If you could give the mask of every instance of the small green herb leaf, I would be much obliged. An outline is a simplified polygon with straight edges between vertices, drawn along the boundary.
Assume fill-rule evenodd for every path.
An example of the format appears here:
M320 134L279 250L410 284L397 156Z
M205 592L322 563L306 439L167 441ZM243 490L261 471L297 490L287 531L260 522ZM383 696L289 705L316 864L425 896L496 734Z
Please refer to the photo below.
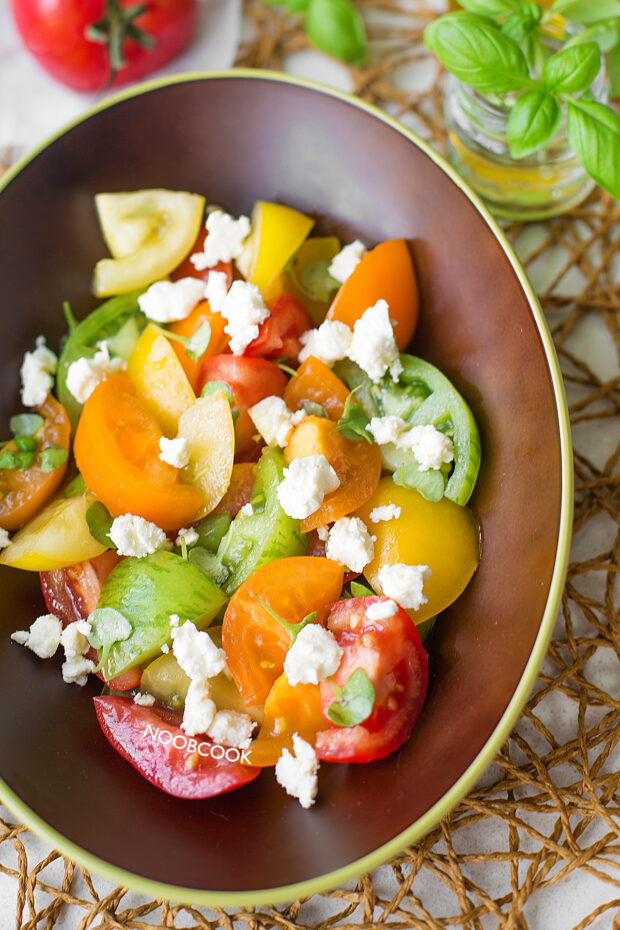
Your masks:
M542 15L542 10L539 5L531 0L524 0L520 9L506 18L501 26L501 30L504 35L516 42L521 42L537 27Z
M560 106L556 98L550 93L544 91L532 90L521 96L511 111L507 126L507 134L512 158L523 158L541 148L553 137L561 125L562 115Z
M302 407L305 413L310 416L311 415L323 418L329 419L329 415L322 405L313 401L303 401Z
M620 16L620 0L555 0L549 12L553 14L560 14L566 18L587 25L599 22L603 20Z
M459 0L459 4L467 11L488 17L497 17L506 15L518 10L519 6L518 0Z
M14 469L22 471L26 470L31 467L34 461L34 456L32 452L21 452L6 448L0 453L0 469Z
M14 436L19 435L23 435L32 436L44 423L44 418L37 414L30 414L26 413L15 416L11 418L9 423L10 429Z
M89 615L88 620L91 625L91 632L88 637L88 641L97 651L101 651L99 664L95 671L99 670L107 661L111 650L115 643L124 641L130 637L133 631L133 627L127 618L114 608L106 607L97 608Z
M230 406L233 422L234 423L240 414L234 403L234 397L232 389L226 382L219 380L206 382L201 392L201 397L205 397L220 389L224 391Z
M443 16L426 27L424 34L424 41L444 66L460 80L482 92L498 94L535 85L529 77L527 62L523 53L517 44L505 35L490 21L473 13L459 12Z
M342 688L338 687L332 679L327 679L336 697L335 701L331 703L327 711L328 718L339 727L352 726L362 723L369 717L373 709L375 698L375 689L367 674L361 668L357 668Z
M620 117L610 108L598 102L568 97L564 97L567 107L567 131L569 143L577 158L592 178L613 196L616 201L620 201Z
M86 489L86 484L81 474L79 474L69 482L64 489L63 494L64 498L70 498L84 493Z
M209 344L211 336L211 328L209 323L206 319L191 336L187 340L185 347L185 351L190 358L195 360L204 354Z
M371 596L375 594L373 590L366 585L360 583L356 581L351 581L350 586L350 590L353 597L362 597Z
M290 634L290 647L294 644L297 636L303 628L314 621L319 613L315 610L308 614L298 624L291 624L286 621L267 603L258 595L253 595L254 598L264 610L284 628Z
M588 42L562 49L547 60L543 69L543 79L549 88L557 92L567 92L576 93L589 88L599 72L601 64L601 57L598 45L594 42Z
M331 263L323 259L309 264L304 269L302 275L302 286L305 292L309 294L313 299L325 302L328 302L334 291L338 289L341 284L329 274L328 269Z
M333 431L336 432L340 431L348 439L358 441L362 439L372 443L373 439L367 429L370 419L360 405L356 403L353 397L354 392L351 392L347 397L344 408L343 413Z
M40 453L38 467L43 472L50 472L66 463L68 456L68 452L65 448L52 444L43 449Z
M66 322L69 329L69 333L73 332L76 327L78 323L72 311L71 305L68 301L64 301L62 306Z
M620 44L609 52L607 56L607 67L609 83L609 92L612 99L620 97Z
M100 501L96 501L86 509L85 518L90 532L93 537L104 545L110 548L117 549L109 536L109 532L113 522L113 519L106 507Z
M360 65L366 60L366 38L363 20L359 11L350 0L310 0L306 13L306 31L311 42L322 51L353 64Z
M16 448L22 452L33 452L37 446L37 441L31 435L17 435L14 440Z

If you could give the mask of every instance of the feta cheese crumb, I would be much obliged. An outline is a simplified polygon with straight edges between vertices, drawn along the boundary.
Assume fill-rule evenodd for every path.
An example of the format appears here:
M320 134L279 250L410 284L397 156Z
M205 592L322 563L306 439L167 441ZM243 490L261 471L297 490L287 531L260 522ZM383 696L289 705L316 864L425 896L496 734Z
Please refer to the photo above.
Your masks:
M140 308L147 318L158 323L168 323L185 319L199 302L205 298L205 284L201 279L187 277L174 281L163 280L154 282L145 292L138 297L138 301Z
M431 469L439 469L442 464L448 464L453 461L453 443L450 437L431 425L416 425L409 429L398 438L397 446L401 448L410 448L419 466L419 471L427 471Z
M298 634L293 644L289 649L284 660L284 671L290 684L317 684L329 676L334 674L340 664L343 652L332 633L317 623L311 623L304 627Z
M328 538L329 534L329 526L326 524L321 526L317 527L317 533L318 537L322 542L326 542Z
M159 441L159 446L160 450L159 457L162 461L176 468L183 468L188 464L190 457L192 446L192 442L189 438L179 437L171 439L162 436Z
M321 504L326 493L336 490L341 485L336 473L323 454L294 459L288 467L284 469L284 477L277 489L278 500L284 511L290 516L297 519L304 519L316 511Z
M331 368L335 362L345 358L350 348L353 337L353 332L347 325L339 321L326 320L317 328L311 329L302 334L300 338L303 347L298 354L299 363L305 361L309 356L313 356L323 362L326 366Z
M293 740L294 757L285 747L275 766L275 774L278 782L290 796L298 798L302 807L309 808L314 802L318 788L318 762L314 748L295 732Z
M192 621L187 621L180 626L176 626L172 628L173 653L183 671L192 679L206 679L216 676L224 669L226 662L226 657L223 649L217 647L207 632L198 630Z
M339 253L333 258L331 263L328 268L328 273L336 280L340 283L344 283L367 252L367 249L364 243L357 239L343 247Z
M183 539L187 547L194 545L200 539L198 532L192 527L183 527L178 532L175 542L176 546L181 546Z
M169 620L170 618L170 626L174 628L174 627L178 627L180 623L180 619L179 615L175 614L171 614Z
M252 504L248 502L240 508L239 512L243 516L251 516L254 514L254 510Z
M139 516L128 513L115 518L110 528L109 535L116 547L119 555L132 556L139 558L144 557L168 545L168 540L164 531L153 523Z
M377 507L372 510L369 515L370 521L374 523L385 522L389 521L392 519L399 519L401 515L401 507L399 506L390 504Z
M88 674L94 670L96 664L84 656L90 649L88 638L91 632L91 624L87 621L73 621L62 630L60 640L65 652L65 661L62 666L62 675L65 683L75 683L83 687L88 679Z
M220 313L225 302L228 291L228 278L225 272L210 271L205 290L205 296L209 303L211 311Z
M427 598L423 593L423 582L431 576L431 568L426 565L409 565L400 563L382 567L378 574L379 582L385 596L392 598L403 607L415 610L419 609L422 604L427 603Z
M108 343L104 341L98 344L98 349L92 358L82 357L71 363L67 372L66 383L68 389L78 402L82 404L88 399L98 384L106 378L128 368L125 360L119 357L110 358Z
M326 556L346 566L352 571L361 572L372 559L374 554L374 537L370 535L363 521L359 518L342 517L336 521L330 530L326 546Z
M168 644L163 644L161 647L161 652L164 654L169 654L170 650L170 648Z
M395 340L387 302L381 299L373 306L367 309L354 325L352 342L348 352L348 357L355 362L368 374L372 381L377 382L388 370L396 382L402 370L398 348Z
M31 625L28 631L24 630L17 631L10 635L12 640L27 647L41 658L51 658L56 652L61 641L62 627L61 621L54 614L47 614L36 619Z
M213 722L217 712L216 706L210 696L206 680L202 678L192 678L186 695L183 719L181 727L188 736L206 733Z
M207 735L215 742L221 745L246 749L250 746L252 733L257 724L248 715L230 710L218 711L207 731Z
M389 443L397 444L402 433L407 429L407 425L401 417L393 415L371 418L368 427L376 442L380 445L385 445Z
M283 399L276 395L269 395L248 409L248 412L256 428L266 443L270 446L277 446L282 448L286 445L292 429L306 417L303 409L292 413Z
M144 707L148 707L153 706L155 702L155 698L151 694L139 692L135 694L133 699L134 703Z
M378 620L387 619L395 614L398 610L398 605L391 599L386 600L379 600L371 604L366 608L365 615L370 620Z
M10 538L9 533L5 528L0 527L0 549L7 547L10 543Z
M227 321L224 330L230 337L229 347L232 353L238 355L242 354L250 343L258 336L260 324L270 316L270 312L266 307L259 289L256 285L244 281L236 280L232 285L218 311Z
M243 250L243 244L250 232L250 221L248 217L242 215L237 219L221 210L215 210L209 213L205 224L208 234L204 240L203 252L193 254L189 259L199 272L212 267L221 261L228 261L238 258Z
M57 356L47 347L43 336L38 336L36 340L36 346L33 352L26 352L24 356L20 370L21 382L21 398L24 406L29 407L42 405L53 386L58 362Z

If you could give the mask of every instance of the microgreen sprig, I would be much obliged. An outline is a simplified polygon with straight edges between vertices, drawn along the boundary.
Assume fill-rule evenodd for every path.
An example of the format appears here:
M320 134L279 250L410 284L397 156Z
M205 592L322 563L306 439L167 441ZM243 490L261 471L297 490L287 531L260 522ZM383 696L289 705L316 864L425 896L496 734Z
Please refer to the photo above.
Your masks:
M291 624L285 620L265 601L258 595L254 595L254 598L264 610L284 628L290 634L290 645L293 645L298 635L304 627L315 620L318 614L318 611L313 611L307 615L297 624Z

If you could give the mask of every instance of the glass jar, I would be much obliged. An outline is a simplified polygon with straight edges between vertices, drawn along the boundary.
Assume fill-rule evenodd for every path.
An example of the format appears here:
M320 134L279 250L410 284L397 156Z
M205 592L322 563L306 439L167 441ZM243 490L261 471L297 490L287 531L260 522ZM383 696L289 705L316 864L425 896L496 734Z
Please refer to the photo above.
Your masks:
M448 159L459 173L486 202L492 212L498 216L516 220L542 219L568 211L580 203L593 190L594 184L569 148L564 124L545 148L525 158L517 160L511 157L507 137L507 124L513 99L487 98L448 73L445 95L444 114L447 131ZM596 100L607 102L606 74L602 68L592 88Z

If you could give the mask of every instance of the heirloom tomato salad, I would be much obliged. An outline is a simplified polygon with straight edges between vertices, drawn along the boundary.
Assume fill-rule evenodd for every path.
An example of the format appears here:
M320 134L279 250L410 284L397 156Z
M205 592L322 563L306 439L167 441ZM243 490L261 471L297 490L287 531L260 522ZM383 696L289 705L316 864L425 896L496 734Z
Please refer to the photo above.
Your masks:
M369 763L393 753L408 739L423 707L428 681L428 658L423 643L438 615L462 593L479 563L479 527L467 506L479 469L480 440L472 414L453 384L433 364L405 351L415 340L418 292L412 257L404 239L364 244L313 234L313 219L282 204L257 202L250 217L232 215L196 194L166 190L98 194L94 201L109 256L96 262L92 288L101 303L79 322L65 302L68 332L58 347L39 337L21 366L23 411L10 420L11 437L0 449L0 563L39 574L47 612L11 638L44 660L61 652L63 681L84 686L92 675L101 680L93 710L109 743L151 783L177 797L202 799L243 786L271 766L280 785L306 808L315 802L320 763Z

